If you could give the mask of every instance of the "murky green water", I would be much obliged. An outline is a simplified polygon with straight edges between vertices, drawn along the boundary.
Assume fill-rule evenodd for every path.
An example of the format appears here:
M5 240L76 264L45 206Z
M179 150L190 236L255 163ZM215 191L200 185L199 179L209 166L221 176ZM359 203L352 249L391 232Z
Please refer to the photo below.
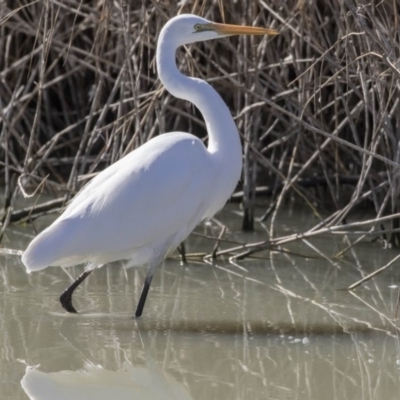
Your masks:
M167 260L155 276L143 316L139 321L132 318L141 289L145 269L131 269L126 273L117 266L104 267L94 272L75 294L75 306L82 312L78 315L65 315L58 302L58 296L71 280L60 268L51 268L28 276L17 256L1 256L0 281L0 387L1 399L127 399L247 399L327 399L398 399L400 390L400 344L393 319L398 293L398 269L396 265L352 293L338 290L361 278L363 274L382 266L398 253L394 250L383 250L378 243L363 243L337 262L279 252L267 253L265 259L239 261L236 265L218 260L214 265L196 261L183 266L177 259ZM31 228L11 228L3 246L23 249L31 238ZM280 222L281 229L292 232L310 222L309 212L293 212ZM329 257L341 246L340 239L327 236L311 242ZM188 252L208 251L214 247L214 242L194 236L187 242ZM224 212L220 217L233 229L240 222L230 213ZM308 245L290 246L290 250L316 256ZM265 234L246 235L252 241L264 240ZM75 277L82 271L82 266L67 270ZM242 234L231 234L228 239L242 239Z

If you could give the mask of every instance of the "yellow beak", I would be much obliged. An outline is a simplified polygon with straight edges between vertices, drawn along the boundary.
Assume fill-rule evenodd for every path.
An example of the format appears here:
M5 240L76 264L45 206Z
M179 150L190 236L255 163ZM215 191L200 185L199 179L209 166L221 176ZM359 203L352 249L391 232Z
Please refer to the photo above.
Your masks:
M221 34L226 35L269 35L273 36L278 35L280 33L273 29L257 27L250 26L232 25L226 24L212 23L207 27Z

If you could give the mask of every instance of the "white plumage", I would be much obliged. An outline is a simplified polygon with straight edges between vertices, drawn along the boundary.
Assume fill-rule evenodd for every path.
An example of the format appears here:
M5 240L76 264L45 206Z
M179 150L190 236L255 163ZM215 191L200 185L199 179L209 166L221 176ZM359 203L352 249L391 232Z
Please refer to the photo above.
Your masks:
M50 265L69 266L85 262L99 264L124 259L133 260L132 266L147 264L157 251L174 250L202 219L212 216L225 202L227 198L213 199L220 191L213 191L218 171L202 142L191 135L177 132L157 137L126 156L96 176L73 200L61 216L49 227L33 240L22 259L28 271L40 270Z

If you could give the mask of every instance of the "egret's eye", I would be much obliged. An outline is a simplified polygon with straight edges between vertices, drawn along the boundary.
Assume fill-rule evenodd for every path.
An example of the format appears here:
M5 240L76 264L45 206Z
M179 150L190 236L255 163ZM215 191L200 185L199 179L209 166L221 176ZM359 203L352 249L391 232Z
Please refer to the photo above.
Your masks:
M202 30L202 26L201 24L198 24L194 25L194 29L197 33L198 32Z

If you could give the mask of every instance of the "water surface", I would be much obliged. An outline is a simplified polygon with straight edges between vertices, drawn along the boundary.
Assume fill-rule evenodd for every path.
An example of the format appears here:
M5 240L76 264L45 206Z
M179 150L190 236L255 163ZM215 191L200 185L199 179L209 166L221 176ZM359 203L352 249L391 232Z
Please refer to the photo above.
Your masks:
M386 263L398 253L394 249L383 250L379 243L366 241L337 261L319 256L303 243L288 246L285 251L266 252L259 258L230 263L227 259L205 264L200 257L183 266L177 257L167 260L156 273L142 318L138 320L133 317L145 273L145 269L124 270L115 264L95 271L75 293L74 303L80 315L66 315L59 305L58 296L71 283L68 275L58 267L27 275L18 256L1 256L0 283L0 391L2 399L119 399L276 399L334 400L352 399L398 399L400 387L400 348L394 316L399 291L397 266L391 268L352 293L341 290ZM258 233L245 235L234 231L240 225L240 219L227 209L218 216L233 232L226 237L231 240L259 241L267 238L259 226ZM311 223L309 211L287 212L279 223L282 234L304 230L304 225ZM32 229L28 226L11 228L4 242L5 247L24 249L32 236ZM326 236L309 241L324 255L332 257L343 244L338 237ZM193 235L186 244L189 253L211 251L215 242ZM218 228L198 227L197 232L218 236ZM81 265L67 270L74 278L84 270ZM221 243L224 249L231 244Z

